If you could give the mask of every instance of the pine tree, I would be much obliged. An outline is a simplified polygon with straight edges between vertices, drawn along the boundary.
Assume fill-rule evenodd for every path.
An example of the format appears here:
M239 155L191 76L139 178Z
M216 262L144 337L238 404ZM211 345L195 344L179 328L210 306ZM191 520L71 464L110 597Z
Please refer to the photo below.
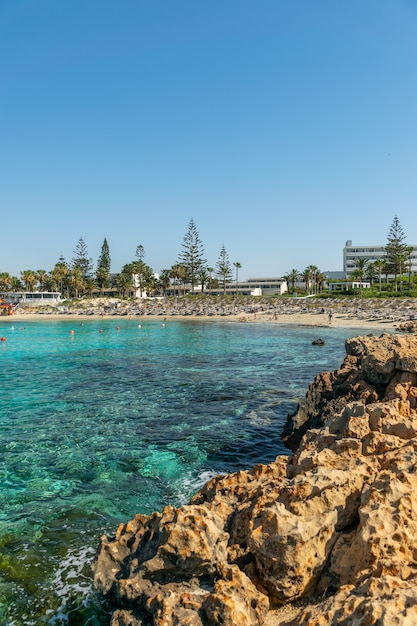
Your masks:
M110 269L111 265L111 261L109 247L106 237L102 243L101 253L97 263L96 276L96 281L101 290L102 290L109 285Z
M106 270L106 271L110 273L111 261L109 246L106 238L105 237L102 245L101 252L97 264L97 270L102 268Z
M398 217L395 215L389 231L385 248L385 258L391 274L394 274L395 280L395 292L398 288L398 275L402 275L407 259L407 246L405 242L406 236L402 228Z
M74 252L75 255L72 260L71 265L71 270L80 269L83 280L91 280L93 273L93 264L92 259L88 257L87 245L81 236L77 243L76 248Z
M216 265L216 273L221 280L223 287L223 292L225 295L226 289L226 282L231 280L232 274L232 266L229 259L227 252L223 244Z
M142 297L144 289L149 286L153 273L152 268L145 263L145 251L144 246L140 244L136 249L136 254L137 260L132 263L133 270L135 278L134 277L135 284L139 287L139 291L140 297Z
M182 246L184 250L180 253L178 263L184 267L187 274L187 278L191 285L191 291L193 291L201 272L204 268L206 264L206 260L204 258L204 248L195 224L195 223L192 217L189 223L187 232L184 236Z

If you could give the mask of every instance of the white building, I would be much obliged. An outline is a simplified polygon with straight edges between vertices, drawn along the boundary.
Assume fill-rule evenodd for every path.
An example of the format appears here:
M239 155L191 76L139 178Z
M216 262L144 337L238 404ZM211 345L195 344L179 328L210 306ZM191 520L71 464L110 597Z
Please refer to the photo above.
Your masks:
M288 288L286 280L282 278L250 278L243 282L233 282L233 281L226 283L225 290L225 294L232 294L257 296L282 295L288 291ZM205 290L205 293L212 294L216 293L223 294L223 286L220 279L218 288ZM195 291L201 291L201 286L196 287Z
M373 246L369 245L363 246L354 246L352 240L348 240L343 250L343 267L346 278L347 276L348 278L357 267L355 260L364 258L370 263L385 258L385 246ZM413 249L411 256L411 273L417 273L417 245L410 245ZM408 263L406 268L404 268L404 273L409 273Z
M15 304L27 304L35 306L44 305L55 305L61 302L61 292L23 292L3 292L1 295L6 301Z
M348 291L356 289L371 289L371 282L364 282L360 283L359 281L344 281L340 282L329 283L328 287L330 292L341 292Z

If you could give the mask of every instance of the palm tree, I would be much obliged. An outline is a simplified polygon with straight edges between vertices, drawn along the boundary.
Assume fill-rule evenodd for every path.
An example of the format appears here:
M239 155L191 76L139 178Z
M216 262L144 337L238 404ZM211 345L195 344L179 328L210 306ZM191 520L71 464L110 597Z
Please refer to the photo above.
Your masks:
M362 297L362 283L366 273L367 263L368 263L368 259L364 258L358 258L354 261L356 268L352 273L352 277L355 277L358 281L360 285L360 294Z
M386 263L384 259L381 258L374 261L373 266L377 269L378 273L379 285L379 291L381 294L382 288L382 282L381 278L382 276L382 272Z
M372 263L369 263L366 269L366 277L368 281L369 281L371 286L373 285L377 271L377 266L376 268L375 262L370 262Z
M84 279L85 284L85 288L88 293L91 298L96 287L96 284L91 276L88 278Z
M407 260L407 257L405 252L400 252L396 254L396 259L398 267L398 275L400 282L400 291L402 291L403 287L403 270ZM395 290L397 291L397 275L396 278L396 286Z
M317 283L316 278L319 273L319 270L317 266L313 265L309 265L307 269L310 271L310 276L312 283L314 293L317 293Z
M327 278L325 274L321 272L318 272L316 275L316 280L317 290L319 293L321 292L323 288L323 284L326 280L326 278Z
M291 290L293 294L295 290L295 284L298 279L300 274L299 273L297 269L292 269L288 274L284 276L288 286L291 285Z
M238 274L240 268L241 270L242 265L238 262L234 262L233 264L236 269L236 294L238 294Z
M132 288L132 274L123 271L116 277L116 285L119 290L119 292L122 297L126 297L129 293Z
M199 273L199 277L201 284L201 292L204 293L204 289L206 284L207 284L209 276L206 268L202 268Z
M309 267L308 266L300 276L303 280L305 284L305 288L308 295L310 293L311 279L311 271Z
M410 291L411 287L411 283L412 263L412 256L414 252L414 247L412 246L407 246L406 249L406 253L408 265L408 288Z
M212 267L207 267L206 269L208 273L208 283L209 289L211 289L212 283L212 275L214 271L214 268Z
M171 275L174 280L174 288L175 286L175 280L177 280L178 290L178 297L180 294L180 286L182 281L183 281L185 285L186 278L187 280L187 275L185 267L182 264L178 263L171 267Z
M69 273L69 285L71 289L74 294L75 298L79 297L80 292L86 288L86 282L83 276L82 268L78 267L74 267Z
M21 276L25 286L26 291L33 291L35 286L37 282L37 276L35 271L31 270L25 270L21 272Z
M8 291L11 287L11 276L6 272L1 272L0 275L0 290L3 291Z
M100 266L96 271L96 280L100 290L101 294L103 293L104 289L108 286L109 282L109 278L110 274L108 269L104 266Z
M39 288L41 291L46 289L45 288L45 282L47 278L48 274L45 270L39 269L41 270L37 270L36 274L37 280L39 284Z
M160 283L162 290L163 295L165 295L170 284L170 270L168 269L163 269L160 274Z
M51 273L51 276L56 282L62 295L63 292L63 284L65 280L69 273L69 269L65 259L61 256L59 260L55 265Z
M22 290L23 286L22 283L18 277L14 276L13 275L10 279L9 288L13 291L18 291Z

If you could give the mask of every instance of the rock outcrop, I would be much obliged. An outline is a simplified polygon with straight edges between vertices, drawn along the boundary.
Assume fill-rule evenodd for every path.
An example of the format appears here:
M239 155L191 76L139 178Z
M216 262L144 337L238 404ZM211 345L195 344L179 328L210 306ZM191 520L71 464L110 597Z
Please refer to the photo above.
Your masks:
M385 335L378 338L370 336L347 340L347 355L340 369L319 375L309 389L306 398L286 430L286 436L295 453L278 457L274 462L210 480L186 507L168 507L150 516L139 515L117 529L115 537L103 537L93 567L95 584L114 607L112 626L136 626L150 624L161 626L261 625L312 626L344 624L416 625L417 621L417 335Z

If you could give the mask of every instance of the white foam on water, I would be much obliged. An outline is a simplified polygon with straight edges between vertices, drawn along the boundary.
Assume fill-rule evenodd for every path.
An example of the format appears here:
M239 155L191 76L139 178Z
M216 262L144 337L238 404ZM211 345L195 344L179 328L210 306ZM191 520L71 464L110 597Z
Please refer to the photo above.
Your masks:
M179 495L180 505L186 504L193 495L203 487L206 483L219 474L213 470L205 470L194 476L188 476L184 478L181 482L181 492Z
M61 559L58 566L54 571L53 577L51 581L51 589L62 602L59 607L50 618L48 622L51 626L54 625L68 623L68 611L70 602L76 597L78 605L84 604L87 600L92 591L92 582L91 578L87 577L84 570L89 567L95 553L95 549L89 545L76 551L69 551L65 558Z

